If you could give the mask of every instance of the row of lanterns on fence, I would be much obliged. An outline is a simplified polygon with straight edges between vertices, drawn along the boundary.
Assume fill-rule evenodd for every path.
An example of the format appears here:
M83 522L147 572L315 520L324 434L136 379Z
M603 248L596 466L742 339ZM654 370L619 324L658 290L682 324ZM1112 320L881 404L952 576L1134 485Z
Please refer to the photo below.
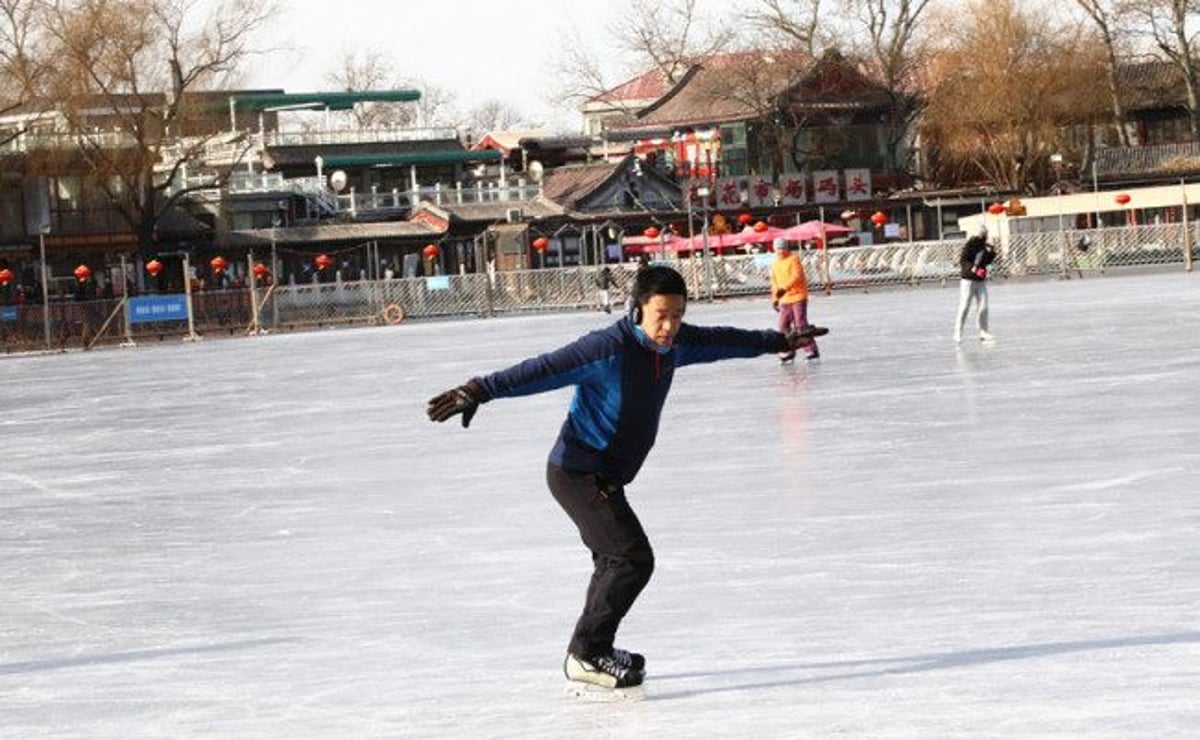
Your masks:
M216 256L208 263L215 273L222 273L228 268L229 262L221 256ZM327 269L334 264L333 258L326 254L320 254L314 258L314 264L318 270ZM91 277L91 270L87 265L81 264L72 273L79 282L85 282ZM163 268L162 263L155 258L145 264L146 272L152 276L158 276ZM431 242L422 249L423 256L431 260L439 256L440 248ZM0 286L6 286L16 278L11 268L0 269ZM986 208L989 214L1000 215L1008 211L1008 206L1000 202L994 202ZM888 221L888 216L881 211L877 211L869 217L874 226L881 227ZM540 253L545 251L549 245L549 240L543 236L533 239L531 246ZM269 275L269 269L263 263L256 263L251 270L259 280ZM650 226L643 231L643 235L650 239L657 239L664 232L655 226ZM1113 198L1118 205L1126 205L1132 200L1128 193L1119 193ZM741 213L736 220L744 226L748 226L753 219L749 213ZM767 223L759 220L750 227L761 233L769 228ZM848 221L861 216L859 212L847 211L841 214L843 219Z

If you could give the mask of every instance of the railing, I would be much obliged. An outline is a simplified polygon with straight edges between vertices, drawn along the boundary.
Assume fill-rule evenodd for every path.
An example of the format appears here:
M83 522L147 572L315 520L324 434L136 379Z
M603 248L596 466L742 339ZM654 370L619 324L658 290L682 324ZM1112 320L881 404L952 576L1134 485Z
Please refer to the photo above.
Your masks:
M598 265L552 269L377 280L344 280L269 288L205 291L194 294L194 321L200 334L237 335L256 330L285 331L332 325L397 323L401 321L470 316L484 317L599 308ZM1133 268L1189 267L1200 240L1200 228L1176 224L1014 235L992 269L993 278L1032 276L1074 278L1112 273ZM801 252L812 294L847 289L957 282L959 275L957 257L963 243L932 241ZM49 344L52 349L77 348L95 343L145 342L185 336L187 325L177 321L126 326L116 309L120 299L97 301L59 301L51 303ZM765 253L727 256L701 255L667 261L682 272L695 299L769 295L769 270L775 255ZM41 304L13 305L14 286L0 287L0 352L40 350L48 345ZM618 306L625 298L636 271L632 263L609 265L612 276L608 294ZM259 325L253 326L253 306L258 306Z
M452 127L426 127L424 128L400 128L352 130L305 131L285 132L281 131L267 132L263 135L266 145L270 147L305 146L338 144L389 143L421 141L458 140L458 131Z

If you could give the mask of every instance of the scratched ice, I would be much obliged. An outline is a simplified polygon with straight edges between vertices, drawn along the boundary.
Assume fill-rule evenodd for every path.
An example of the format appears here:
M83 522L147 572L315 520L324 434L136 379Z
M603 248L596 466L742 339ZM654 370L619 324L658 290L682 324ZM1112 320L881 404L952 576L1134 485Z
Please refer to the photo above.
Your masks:
M562 343L613 318L599 313L419 324L0 359L0 587L0 736L8 738L665 737L1192 737L1200 725L1200 392L1200 281L1182 273L993 285L993 344L950 341L955 286L813 297L812 317L832 327L818 363L783 368L770 356L680 370L655 449L630 494L657 549L658 571L621 631L619 643L649 656L648 699L639 703L597 706L566 698L559 667L591 563L545 488L543 462L567 404L567 391L487 404L469 430L424 419L424 400L445 386ZM774 317L762 299L691 306L696 322L766 327Z

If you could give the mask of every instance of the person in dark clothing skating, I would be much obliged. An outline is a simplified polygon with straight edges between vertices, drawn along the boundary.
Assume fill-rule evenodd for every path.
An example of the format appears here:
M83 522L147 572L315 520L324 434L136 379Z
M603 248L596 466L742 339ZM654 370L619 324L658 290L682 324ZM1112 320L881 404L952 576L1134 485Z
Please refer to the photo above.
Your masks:
M482 403L498 398L524 396L572 385L576 388L567 417L548 458L547 479L549 490L575 524L592 557L593 569L583 610L570 640L563 669L569 680L611 689L639 685L644 677L644 656L613 647L618 626L652 576L654 553L639 520L626 499L625 486L634 479L654 443L663 406L677 367L738 357L751 357L796 349L808 339L828 332L827 328L812 326L788 334L726 327L702 327L683 323L687 294L684 278L670 267L652 266L637 273L632 292L634 304L630 314L605 329L591 332L562 347L491 374L480 376L430 399L427 412L431 420L441 423L459 414L466 428Z
M961 342L963 328L972 305L976 304L980 341L991 341L995 338L989 331L987 281L989 265L993 262L996 256L994 248L988 243L986 227L981 225L975 234L968 238L961 251L959 259L960 271L960 295L954 331L954 342Z

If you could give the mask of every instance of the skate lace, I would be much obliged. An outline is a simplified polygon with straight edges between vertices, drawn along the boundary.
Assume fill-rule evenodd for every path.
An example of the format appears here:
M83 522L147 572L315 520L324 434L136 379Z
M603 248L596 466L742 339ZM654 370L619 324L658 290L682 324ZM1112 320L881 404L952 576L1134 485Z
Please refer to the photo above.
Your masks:
M622 679L628 672L629 668L620 662L614 651L614 655L603 655L593 656L590 661L596 668L608 674Z
M612 659L614 660L623 667L631 667L633 662L632 656L630 652L626 650L618 648L613 648L612 653Z

